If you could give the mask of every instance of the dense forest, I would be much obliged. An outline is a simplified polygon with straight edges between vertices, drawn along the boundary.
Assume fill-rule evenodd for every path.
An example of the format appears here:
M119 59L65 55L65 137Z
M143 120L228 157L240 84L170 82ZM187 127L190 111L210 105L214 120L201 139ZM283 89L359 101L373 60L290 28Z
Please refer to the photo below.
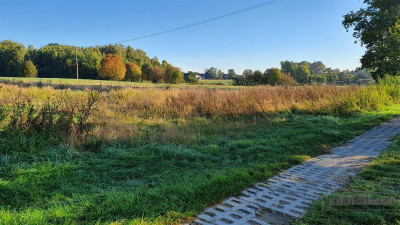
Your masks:
M79 47L52 43L37 49L30 45L27 48L22 44L8 40L5 40L0 43L0 76L11 77L21 76L32 77L61 78L76 78L76 67L75 54L77 54L79 69L79 78L86 79L100 79L123 80L135 81L150 80L154 82L161 82L176 83L183 82L183 73L177 68L173 66L164 60L160 63L157 57L151 58L141 49L134 49L130 46L125 46L120 44L90 47Z

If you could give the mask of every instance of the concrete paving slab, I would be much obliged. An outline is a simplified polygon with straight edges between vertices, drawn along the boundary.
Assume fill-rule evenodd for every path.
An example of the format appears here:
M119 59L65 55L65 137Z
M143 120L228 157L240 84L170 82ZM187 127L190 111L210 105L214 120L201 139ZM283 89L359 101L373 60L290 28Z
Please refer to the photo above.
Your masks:
M299 165L293 167L269 179L265 182L258 183L254 186L243 191L241 196L229 198L220 204L207 209L195 219L194 224L202 224L206 225L213 224L237 224L264 225L270 224L281 225L289 224L291 220L303 217L306 213L313 202L331 193L347 184L356 173L369 163L391 144L390 138L400 134L400 117L374 128L355 138L349 141L344 145L332 149L329 154L319 156L311 159Z

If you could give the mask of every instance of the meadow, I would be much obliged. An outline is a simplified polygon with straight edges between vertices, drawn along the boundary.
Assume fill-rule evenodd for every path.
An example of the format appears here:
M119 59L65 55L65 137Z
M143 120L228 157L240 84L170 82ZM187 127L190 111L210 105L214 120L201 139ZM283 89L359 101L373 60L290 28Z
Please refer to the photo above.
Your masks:
M178 224L189 222L205 208L230 196L239 194L242 190L281 171L315 156L326 153L330 147L339 145L380 123L400 114L400 83L396 81L383 81L376 85L368 86L328 87L317 86L289 87L276 87L266 86L236 89L179 87L138 89L125 87L107 92L62 90L34 85L0 84L0 121L1 126L0 147L0 224Z
M162 83L140 82L119 81L107 80L79 79L57 78L42 78L20 77L0 77L0 83L23 85L38 86L50 86L57 89L68 89L68 88L76 90L94 89L99 90L106 90L122 88L169 88L173 87L180 88L225 88L229 89L236 88L240 88L242 87L234 86L232 80L213 80L209 79L205 80L199 80L199 82L195 84L184 83L174 84Z

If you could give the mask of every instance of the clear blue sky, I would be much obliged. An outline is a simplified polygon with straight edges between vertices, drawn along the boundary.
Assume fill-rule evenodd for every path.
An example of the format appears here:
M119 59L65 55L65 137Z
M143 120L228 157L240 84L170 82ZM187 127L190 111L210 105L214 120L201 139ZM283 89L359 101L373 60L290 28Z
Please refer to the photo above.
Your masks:
M282 0L281 2L211 23L151 38L125 43L135 48L143 49L150 57L157 56L160 60L164 59L184 70L204 71L206 67L214 66L226 72L231 67L239 74L246 68L264 70L270 67L279 67L282 60L305 61L322 60L328 67L344 69L354 69L359 66L359 60L365 50L358 44L354 44L354 38L341 25L343 15L352 10L357 10L363 6L361 0ZM264 1L242 0L141 0L134 1L110 0L49 0L45 1L25 0L0 0L0 40L8 39L28 45L33 44L35 48L51 43L85 46L100 45L137 37L196 22L260 3Z

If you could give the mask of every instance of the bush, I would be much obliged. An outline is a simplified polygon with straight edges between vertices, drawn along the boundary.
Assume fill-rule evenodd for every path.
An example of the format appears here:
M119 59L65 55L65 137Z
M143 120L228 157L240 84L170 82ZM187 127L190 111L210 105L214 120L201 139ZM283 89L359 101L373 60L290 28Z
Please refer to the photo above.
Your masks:
M126 72L126 68L121 56L117 55L108 54L107 56L103 58L101 62L101 66L99 70L99 75L102 79L113 80L122 80L125 76Z
M130 81L136 82L140 82L142 79L142 72L139 66L134 63L130 62L126 64L126 71L125 80Z
M37 77L37 74L38 72L36 67L30 59L29 61L25 61L24 66L24 68L23 73L25 77Z
M282 74L279 79L277 84L280 85L289 85L294 86L298 84L292 76L286 74Z
M197 78L189 77L188 76L187 81L188 83L193 84L198 84L199 82L199 80Z

